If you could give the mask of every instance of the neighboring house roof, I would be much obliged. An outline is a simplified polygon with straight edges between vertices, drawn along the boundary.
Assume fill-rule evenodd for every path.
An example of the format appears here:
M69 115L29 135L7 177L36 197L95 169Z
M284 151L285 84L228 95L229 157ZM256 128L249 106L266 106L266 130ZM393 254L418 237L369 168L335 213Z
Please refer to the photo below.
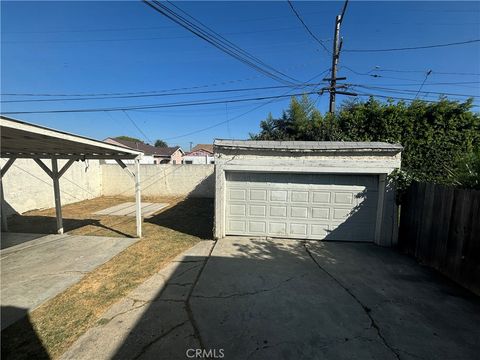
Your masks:
M161 157L169 157L173 155L179 149L183 154L183 150L178 146L174 147L157 147L146 144L141 142L137 142L131 141L115 138L108 138L103 141L112 144L119 144L130 148L136 150L142 151L146 155L151 155Z
M192 153L198 151L203 151L208 152L212 154L214 153L213 148L213 144L198 144L189 152Z

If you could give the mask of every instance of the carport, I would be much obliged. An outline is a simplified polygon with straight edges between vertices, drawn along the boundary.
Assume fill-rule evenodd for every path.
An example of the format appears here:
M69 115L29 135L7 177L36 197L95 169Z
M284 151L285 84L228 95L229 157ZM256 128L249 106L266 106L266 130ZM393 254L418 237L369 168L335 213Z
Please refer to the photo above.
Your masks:
M1 145L1 158L8 159L1 170L0 187L2 206L2 231L8 231L6 214L3 208L4 203L2 179L16 159L31 159L46 172L53 182L57 227L57 234L63 234L62 210L60 192L60 179L75 161L114 159L123 169L129 173L134 181L136 204L136 233L138 237L142 236L141 196L140 181L140 160L143 153L121 146L109 144L96 140L28 123L18 120L1 116L0 121ZM134 160L135 168L133 172L129 170L123 160ZM51 168L49 168L43 160L51 160ZM63 161L62 167L59 166L59 161Z

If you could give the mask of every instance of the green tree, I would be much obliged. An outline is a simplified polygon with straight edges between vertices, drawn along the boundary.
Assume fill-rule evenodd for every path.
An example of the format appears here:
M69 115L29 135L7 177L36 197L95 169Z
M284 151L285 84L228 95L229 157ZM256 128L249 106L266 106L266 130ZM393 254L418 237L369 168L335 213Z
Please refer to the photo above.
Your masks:
M251 136L254 140L306 140L329 141L382 141L404 145L402 156L402 170L406 172L406 178L445 184L454 184L464 186L475 186L479 181L480 115L471 111L472 99L462 103L442 98L433 104L418 100L408 102L388 100L383 102L371 98L366 101L346 101L335 115L329 114L322 116L309 99L305 96L300 99L292 99L289 108L283 113L281 118L275 119L270 113L267 119L260 123L260 133Z
M157 139L155 142L154 146L157 147L163 148L168 147L168 144L164 141L160 139Z
M143 143L143 141L137 138L132 137L128 136L123 136L123 135L121 136L117 136L116 139L129 141L134 142Z

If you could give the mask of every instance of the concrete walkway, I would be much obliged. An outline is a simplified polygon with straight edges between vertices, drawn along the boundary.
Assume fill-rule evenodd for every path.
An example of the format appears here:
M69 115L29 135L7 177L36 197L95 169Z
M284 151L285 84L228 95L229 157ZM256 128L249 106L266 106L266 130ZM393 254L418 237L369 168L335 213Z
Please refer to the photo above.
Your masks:
M98 325L87 332L64 354L63 359L186 359L201 347L212 355L223 355L227 359L475 359L480 351L480 300L428 269L418 265L411 259L375 245L358 243L308 242L285 240L258 240L242 238L229 238L215 242L205 241L192 248L107 311Z
M53 297L78 281L86 274L138 240L131 238L119 238L70 235L21 234L15 233L2 233L1 268L1 326L2 330L47 300Z

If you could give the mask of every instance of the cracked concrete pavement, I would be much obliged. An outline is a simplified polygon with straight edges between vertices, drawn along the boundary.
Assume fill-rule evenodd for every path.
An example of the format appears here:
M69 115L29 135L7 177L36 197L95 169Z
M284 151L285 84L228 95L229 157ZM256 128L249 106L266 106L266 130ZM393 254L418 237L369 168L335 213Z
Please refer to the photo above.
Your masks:
M63 355L62 359L186 359L186 349L222 349L227 359L475 359L480 351L480 300L431 270L420 266L411 259L392 250L365 243L320 242L272 239L251 239L238 237L200 243L183 254L108 310L96 326L88 331Z

